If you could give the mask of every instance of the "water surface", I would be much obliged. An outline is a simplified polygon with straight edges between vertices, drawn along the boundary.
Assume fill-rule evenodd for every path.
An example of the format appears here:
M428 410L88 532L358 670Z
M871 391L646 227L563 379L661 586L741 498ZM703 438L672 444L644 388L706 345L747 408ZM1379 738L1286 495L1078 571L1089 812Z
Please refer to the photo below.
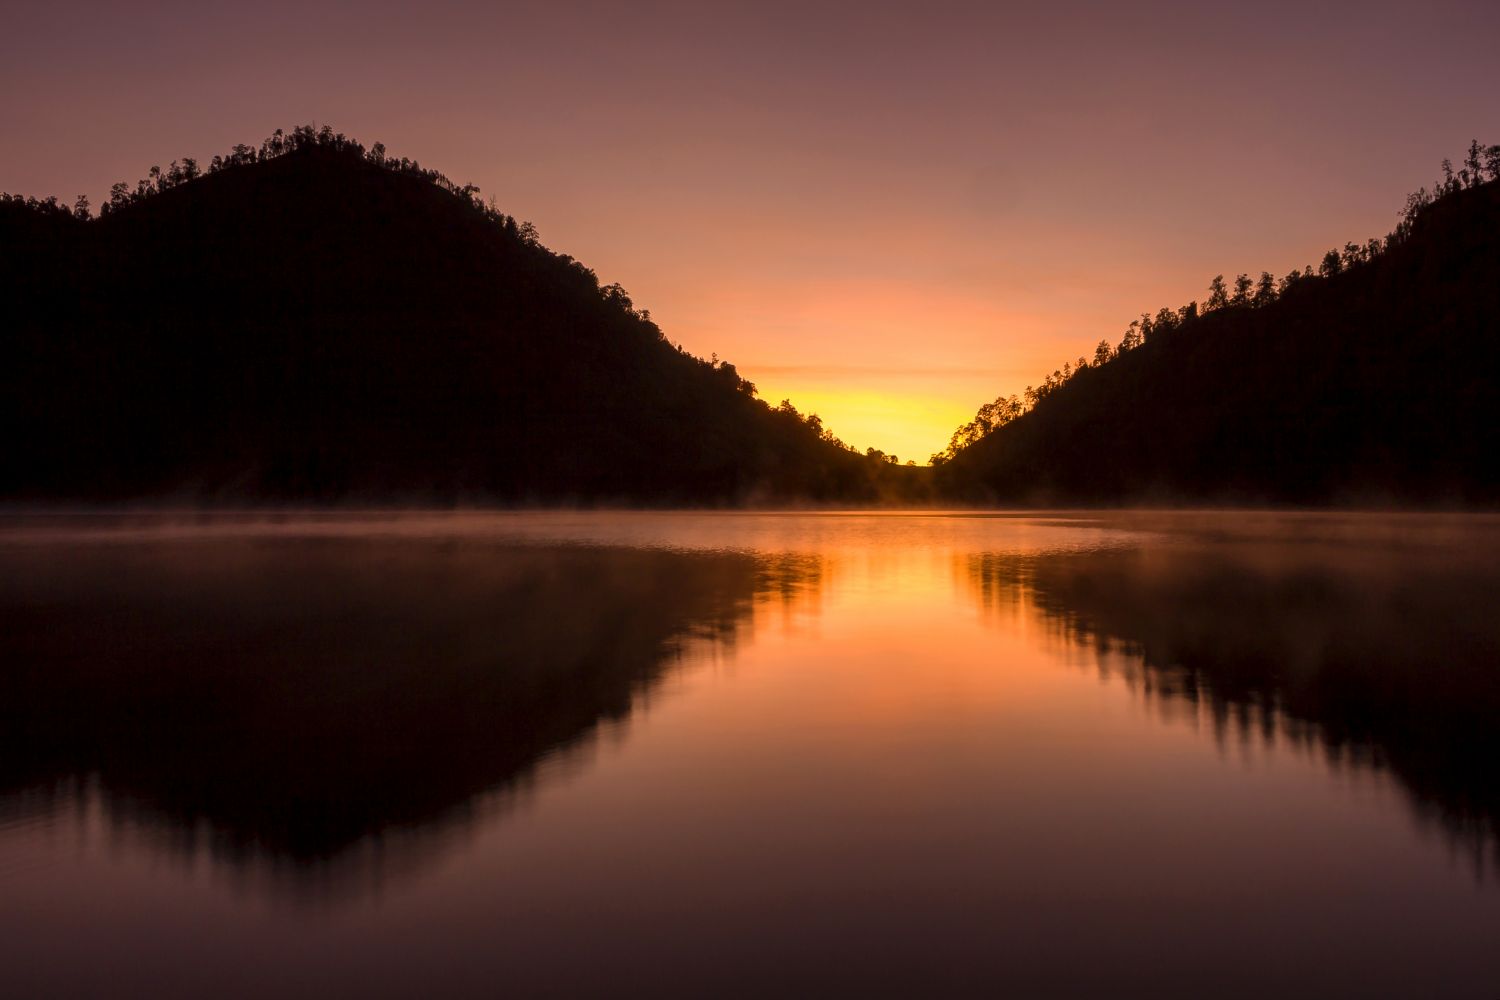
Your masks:
M1492 996L1500 986L1499 784L1494 734L1500 703L1500 520L1482 517L1242 514L547 514L10 517L0 528L0 991L18 995L135 994L889 995Z

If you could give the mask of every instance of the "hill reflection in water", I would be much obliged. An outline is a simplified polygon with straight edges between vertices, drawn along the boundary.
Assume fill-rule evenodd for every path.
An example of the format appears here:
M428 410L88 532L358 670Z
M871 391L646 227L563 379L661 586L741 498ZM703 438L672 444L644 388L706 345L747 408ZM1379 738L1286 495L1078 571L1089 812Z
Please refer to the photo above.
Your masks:
M0 991L20 995L449 994L708 996L833 995L1469 996L1500 973L1493 945L1500 895L1487 873L1499 813L1489 732L1498 697L1500 519L1285 514L541 512L159 519L64 519L0 532Z
M359 892L421 865L463 835L480 815L504 808L535 781L539 767L564 767L605 730L618 727L692 646L731 651L760 598L790 600L816 580L816 561L744 554L365 535L360 537L216 537L0 548L0 612L6 623L0 651L0 823L45 822L49 816L96 811L110 838L143 842L188 865L206 854L237 881L311 899Z
M1492 732L1500 710L1500 534L1493 521L1364 517L1283 518L1211 522L1133 543L1037 554L969 553L961 557L962 573L984 608L1041 614L1053 638L1090 653L1101 674L1118 675L1153 704L1182 704L1194 717L1207 719L1215 738L1316 748L1330 768L1354 767L1387 771L1400 780L1422 821L1436 820L1482 875L1500 859L1500 762ZM1165 525L1140 516L1130 523L1148 531Z

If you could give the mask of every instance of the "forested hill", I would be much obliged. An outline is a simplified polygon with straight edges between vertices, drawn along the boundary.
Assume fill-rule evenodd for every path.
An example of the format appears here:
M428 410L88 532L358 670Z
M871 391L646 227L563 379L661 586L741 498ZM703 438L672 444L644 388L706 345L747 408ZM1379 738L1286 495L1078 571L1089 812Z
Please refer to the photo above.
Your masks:
M1413 194L1396 230L1386 238L1329 252L1316 268L1297 269L1283 278L1242 276L1231 286L1216 277L1206 303L1161 311L1132 324L1118 347L1105 342L1020 396L995 400L956 433L948 451L935 457L939 489L959 498L1020 503L1203 503L1492 505L1500 501L1500 147L1475 145L1457 172L1447 163L1435 191Z
M96 219L82 200L74 208L10 195L0 201L0 428L8 455L0 467L0 497L11 499L431 500L710 503L793 498L863 500L912 473L851 452L788 404L768 408L730 364L696 358L675 347L618 286L601 286L590 269L539 244L535 232L434 172L322 129L300 128L200 165L187 159L132 185L118 184Z

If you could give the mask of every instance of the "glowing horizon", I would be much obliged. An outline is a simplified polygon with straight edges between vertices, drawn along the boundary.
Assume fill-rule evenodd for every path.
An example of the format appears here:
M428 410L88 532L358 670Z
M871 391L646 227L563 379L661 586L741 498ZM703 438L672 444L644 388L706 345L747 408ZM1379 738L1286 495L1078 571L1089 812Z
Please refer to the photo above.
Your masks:
M620 284L689 352L731 360L773 406L786 396L848 443L924 462L982 402L1016 392L1120 333L1140 313L1201 299L1213 274L1284 272L1316 260L1329 247L1388 233L1407 192L1434 180L1441 157L1458 157L1471 138L1500 142L1500 110L1487 95L1500 7L1456 2L1417 19L1405 3L1369 3L1345 10L1279 2L1250 16L1162 0L1131 8L1065 3L1023 12L958 2L917 13L898 5L641 4L626 21L609 4L492 6L453 1L423 7L273 1L250 10L175 3L124 11L111 4L23 5L6 19L13 50L0 64L0 130L11 140L0 166L0 191L100 201L110 185L182 156L208 157L312 120L479 186L504 211L537 224L543 242Z

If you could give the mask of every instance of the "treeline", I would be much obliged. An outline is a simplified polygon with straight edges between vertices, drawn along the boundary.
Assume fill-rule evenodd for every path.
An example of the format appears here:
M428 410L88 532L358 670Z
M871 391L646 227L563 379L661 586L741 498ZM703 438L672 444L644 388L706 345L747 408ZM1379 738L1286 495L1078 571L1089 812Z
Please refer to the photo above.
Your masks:
M926 479L879 453L860 455L788 401L769 407L730 362L696 356L671 341L619 284L602 284L591 268L543 246L534 229L480 198L478 189L323 127L302 126L200 163L186 158L114 189L96 218L82 200L70 211L53 199L6 197L0 204L0 297L11 321L0 333L0 421L19 447L0 475L0 496L110 498L184 493L197 497L532 502L724 503L798 501L859 502L920 499Z
M1458 170L1446 161L1438 184L1411 195L1388 237L1329 251L1317 264L1284 275L1212 280L1206 301L1144 315L1129 326L1119 343L1100 342L1093 355L1065 365L1023 394L988 403L934 460L936 490L974 502L1042 503L1415 504L1464 505L1500 503L1500 425L1493 413L1500 353L1500 148L1474 142Z
M1473 140L1462 163L1456 171L1450 159L1442 160L1442 176L1430 188L1424 187L1408 196L1396 227L1382 239L1372 238L1362 244L1349 242L1324 254L1317 264L1293 269L1279 278L1264 270L1256 279L1242 272L1229 284L1221 273L1210 281L1205 302L1193 301L1175 309L1166 307L1132 321L1116 345L1100 339L1092 354L1067 362L1019 395L1004 396L982 406L973 419L955 430L946 449L929 458L934 467L951 461L969 447L1032 411L1039 403L1076 378L1103 367L1146 344L1149 340L1193 332L1206 315L1227 310L1262 309L1287 297L1299 295L1341 275L1366 267L1410 239L1422 216L1439 200L1500 180L1500 145L1483 146Z
M109 799L150 804L144 819L191 831L212 825L214 850L233 863L279 857L326 864L365 837L400 824L403 843L468 816L471 797L529 781L538 762L565 751L602 723L627 718L631 704L673 668L683 643L728 647L744 636L754 599L816 585L816 563L760 559L746 552L683 552L645 548L523 545L367 537L294 548L205 541L191 561L164 560L149 547L82 546L66 554L8 544L0 553L0 659L13 669L0 670L0 795L39 808L68 780L91 774ZM296 635L280 655L266 656L257 635Z
M376 167L438 187L462 200L478 217L499 227L503 232L527 246L542 249L589 280L604 299L628 315L644 322L665 339L645 308L638 310L621 283L602 284L593 270L570 256L543 248L536 226L528 221L520 221L496 208L495 198L481 199L481 189L475 184L458 185L438 170L423 167L416 159L390 156L384 143L378 141L369 148L326 125L296 125L290 132L278 128L257 146L237 143L228 154L214 155L205 170L191 157L171 161L167 169L155 165L133 186L126 182L112 184L109 200L100 207L100 219L198 179L232 169L251 166L301 152L321 151L357 158ZM22 209L47 218L85 222L93 220L88 196L79 194L71 211L54 196L42 198L0 192L0 205ZM675 345L681 353L708 369L723 383L752 397L758 393L754 384L739 377L736 367L714 355L707 361ZM824 428L817 414L801 415L790 400L783 400L775 412L806 425L816 436L846 451L856 451Z
M498 222L528 241L536 241L536 230L528 223L517 224L514 219L479 199L479 187L469 184L459 186L439 171L423 168L418 161L388 156L385 144L377 142L369 148L326 125L319 127L310 124L295 127L289 132L279 128L257 146L237 143L228 154L214 155L205 168L191 156L172 161L166 169L153 165L133 186L127 182L115 183L100 210L101 218L202 177L235 168L251 166L287 155L318 149L356 157L389 171L422 180L471 202L476 211ZM40 213L70 216L82 222L92 219L89 198L79 194L71 211L61 204L55 196L40 198L0 193L0 199Z
M1193 539L1179 534L1173 543L1055 552L1034 556L986 553L969 556L967 577L975 597L988 607L1009 608L1022 598L1081 648L1129 648L1137 653L1113 663L1147 699L1180 700L1191 716L1202 711L1217 740L1264 739L1324 752L1336 763L1364 763L1392 773L1429 818L1434 815L1482 869L1500 861L1500 786L1494 779L1497 755L1492 729L1500 707L1500 619L1488 612L1500 601L1500 570L1489 529L1468 532L1461 550L1438 522L1426 521L1403 530L1399 550L1348 544L1348 538L1311 531L1294 542L1242 531L1226 519ZM1132 522L1151 538L1159 527L1148 515ZM1111 658L1099 657L1097 667L1108 670Z
M473 212L525 245L541 247L538 231L531 222L520 221L498 209L493 198L482 200L477 184L458 185L439 171L423 167L416 159L390 156L383 142L376 142L369 148L326 125L307 124L289 130L277 129L257 146L237 143L228 154L214 155L205 170L194 157L173 160L165 170L155 165L133 185L119 181L111 187L108 201L100 207L100 219L207 176L271 161L291 154L320 152L355 158L378 168L434 186L460 199ZM0 192L0 205L20 208L45 217L86 222L93 220L89 198L81 193L70 211L54 196L42 198ZM566 254L551 254L590 279L603 297L635 316L649 321L648 310L636 311L628 295L620 284L601 285L593 271Z

